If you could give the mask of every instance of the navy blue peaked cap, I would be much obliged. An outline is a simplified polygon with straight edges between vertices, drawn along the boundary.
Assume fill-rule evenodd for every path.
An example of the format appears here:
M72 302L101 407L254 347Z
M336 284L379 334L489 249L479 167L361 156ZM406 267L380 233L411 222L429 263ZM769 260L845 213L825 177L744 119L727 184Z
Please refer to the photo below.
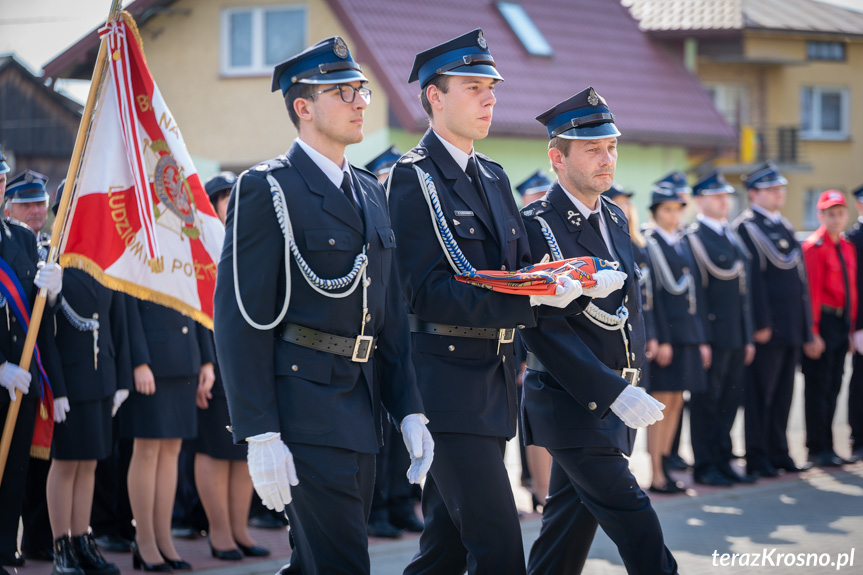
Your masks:
M688 194L693 190L688 186L686 176L683 172L676 170L671 172L653 184L652 191L657 191L659 189L666 190L670 190L677 194L683 193Z
M223 171L208 179L204 186L207 194L211 201L214 202L220 192L224 190L230 190L237 180L237 175L230 171Z
M611 187L601 194L610 199L613 199L620 196L632 197L634 194L631 192L626 191L623 187L616 183L612 183Z
M401 156L400 151L394 146L392 146L370 161L365 166L366 169L377 176L388 173Z
M586 140L616 137L621 135L614 123L614 116L610 111L606 102L591 86L580 92L536 117L547 129L549 138L559 137L567 139L579 139Z
M516 189L522 198L526 193L543 193L547 192L553 182L541 170L537 170L521 183L516 186Z
M768 160L759 166L753 171L744 175L741 179L748 189L760 189L770 187L777 185L787 185L788 181L781 174L773 162Z
M5 195L7 203L23 203L41 201L46 201L50 198L45 187L48 180L47 176L28 169L14 177L11 181L8 182Z
M361 66L352 59L351 54L344 40L338 36L334 36L321 41L277 65L274 70L271 91L281 90L284 95L291 86L296 83L315 84L338 84L356 81L367 82L368 80L362 73Z
M735 193L735 189L729 184L721 173L716 168L698 180L693 187L693 196L701 196L723 194L730 194Z
M4 174L9 172L11 170L7 162L7 159L4 154L0 150L0 174Z
M470 76L487 77L503 81L503 77L496 70L494 60L489 51L482 29L478 28L468 33L433 47L416 55L408 81L410 83L419 80L421 88L425 88L429 82L439 75Z
M860 185L859 187L852 191L852 193L857 201L863 201L863 185Z

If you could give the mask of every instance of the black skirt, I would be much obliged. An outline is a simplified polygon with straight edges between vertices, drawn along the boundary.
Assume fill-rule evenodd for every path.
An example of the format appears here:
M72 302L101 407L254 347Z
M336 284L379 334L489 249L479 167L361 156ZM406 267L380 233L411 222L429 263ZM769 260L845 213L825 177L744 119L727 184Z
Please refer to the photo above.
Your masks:
M70 409L64 422L55 424L53 435L52 451L51 455L53 459L64 460L97 460L104 459L110 456L112 452L112 420L111 413L113 405L113 395L101 400L78 402L70 401Z
M655 362L651 366L649 388L651 392L673 392L680 391L700 392L706 390L706 378L698 345L679 345L673 344L673 355L671 363L665 367L659 367Z
M144 395L132 389L128 399L123 405L118 415L120 419L120 434L122 438L167 439L177 438L184 439L191 439L197 436L197 409L196 405L197 377L155 378L156 393L152 395Z
M214 395L209 401L208 409L198 409L198 435L194 443L194 449L196 453L203 453L215 459L235 461L245 461L247 456L247 446L234 444L233 434L227 428L230 424L227 400L223 395Z

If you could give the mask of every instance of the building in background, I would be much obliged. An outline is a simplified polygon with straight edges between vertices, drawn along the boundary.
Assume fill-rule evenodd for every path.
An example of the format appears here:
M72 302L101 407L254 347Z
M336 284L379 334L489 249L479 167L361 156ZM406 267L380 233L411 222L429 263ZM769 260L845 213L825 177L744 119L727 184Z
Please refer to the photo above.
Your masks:
M797 229L813 230L818 227L814 202L825 189L839 189L847 194L863 182L863 1L858 12L816 0L622 0L647 34L698 76L727 122L736 129L740 143L738 156L725 158L691 157L691 166L705 170L717 164L736 187L743 189L738 177L762 159L773 159L789 181L785 213Z
M406 84L415 53L480 26L483 30L505 81L496 91L498 101L489 138L477 143L477 149L502 163L515 183L540 168L548 169L546 133L533 117L591 84L609 102L622 132L617 182L638 192L635 199L645 205L651 183L672 169L688 168L691 158L714 158L736 154L737 134L713 105L708 92L673 53L639 29L638 23L621 3L584 0L533 0L525 2L442 0L421 3L409 0L309 0L302 3L253 0L236 0L226 5L205 0L137 0L126 7L138 21L149 66L203 176L218 169L242 170L261 160L285 152L295 134L280 96L269 91L273 64L326 36L343 35L370 80L373 104L366 110L365 141L348 149L349 160L361 165L394 143L401 150L411 149L428 125L418 98L419 86ZM98 46L95 29L44 67L46 78L90 78Z

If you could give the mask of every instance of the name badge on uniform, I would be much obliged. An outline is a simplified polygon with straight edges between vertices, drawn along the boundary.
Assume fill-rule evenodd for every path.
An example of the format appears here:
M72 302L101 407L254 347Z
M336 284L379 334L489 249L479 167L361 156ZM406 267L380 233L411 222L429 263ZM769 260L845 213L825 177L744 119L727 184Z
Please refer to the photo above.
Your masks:
M470 217L474 216L475 215L473 211L464 211L456 210L454 213L455 216Z

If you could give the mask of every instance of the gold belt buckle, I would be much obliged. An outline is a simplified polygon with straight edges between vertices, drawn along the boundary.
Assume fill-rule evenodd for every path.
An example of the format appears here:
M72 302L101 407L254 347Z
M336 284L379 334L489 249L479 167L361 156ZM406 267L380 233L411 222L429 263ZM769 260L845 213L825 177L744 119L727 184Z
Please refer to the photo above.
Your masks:
M637 385L639 378L640 374L640 370L633 368L623 368L621 371L621 375L629 384L633 385Z
M368 362L373 346L374 337L370 336L361 335L357 336L351 360L355 362L363 363Z
M499 344L502 343L512 343L514 339L515 328L511 328L507 329L498 329L498 340Z

